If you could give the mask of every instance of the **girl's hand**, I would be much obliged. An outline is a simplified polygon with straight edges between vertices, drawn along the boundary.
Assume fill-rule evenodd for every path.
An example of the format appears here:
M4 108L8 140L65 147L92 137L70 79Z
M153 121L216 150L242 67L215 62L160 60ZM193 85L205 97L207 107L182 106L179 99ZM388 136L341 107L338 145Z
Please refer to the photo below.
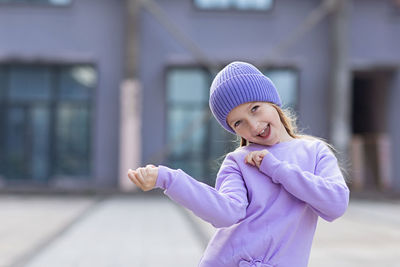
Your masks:
M154 188L157 180L158 174L158 168L153 165L147 165L146 167L142 167L135 170L128 169L128 176L129 178L133 183L144 191L148 191Z
M269 153L269 151L265 149L264 150L258 151L254 151L249 153L245 158L245 163L255 166L259 168L263 159L265 155Z

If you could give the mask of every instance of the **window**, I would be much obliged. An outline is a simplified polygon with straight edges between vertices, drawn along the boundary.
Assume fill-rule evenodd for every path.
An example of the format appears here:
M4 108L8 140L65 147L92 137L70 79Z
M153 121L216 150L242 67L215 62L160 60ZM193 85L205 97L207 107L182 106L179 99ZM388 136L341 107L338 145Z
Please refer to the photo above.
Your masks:
M96 73L93 67L89 66L73 66L62 68L59 73L59 90L57 95L58 101L55 117L55 141L56 139L55 150L56 159L54 173L56 175L83 176L89 175L89 153L90 148L89 144L90 130L90 102L97 80Z
M281 97L283 108L287 107L293 109L297 109L298 89L298 78L297 71L290 69L267 69L262 72L272 80L276 87Z
M195 179L214 185L216 172L218 169L215 160L229 151L229 146L233 143L228 141L234 137L223 130L213 118L209 119L210 115L208 105L209 89L212 79L210 73L203 69L195 67L187 68L181 68L170 68L167 72L167 144L172 144L172 150L167 159L168 165L174 168L180 168L192 175Z
M36 182L45 182L54 176L65 176L86 177L90 176L90 127L91 101L93 92L96 85L96 73L93 67L89 65L78 65L66 66L50 65L46 66L36 65L9 64L0 66L0 161L0 174L8 179L30 179Z
M197 8L208 10L224 10L228 9L243 10L258 10L262 11L271 9L273 4L273 0L193 0Z
M5 74L5 70L4 66L0 65L0 103L3 100L5 92L6 80Z
M72 0L0 0L0 3L19 3L38 4L46 4L58 6L63 6L71 4Z
M4 123L5 105L4 106L5 100L5 93L6 81L6 77L5 73L6 69L4 66L0 65L0 177L4 172L4 168L5 170L6 164L4 158L4 154L3 152L5 149Z

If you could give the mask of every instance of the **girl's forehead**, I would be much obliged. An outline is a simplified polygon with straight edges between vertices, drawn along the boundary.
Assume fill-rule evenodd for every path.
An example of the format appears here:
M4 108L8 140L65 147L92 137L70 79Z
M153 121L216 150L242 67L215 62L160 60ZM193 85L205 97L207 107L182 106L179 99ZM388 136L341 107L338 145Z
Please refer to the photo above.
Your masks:
M267 102L257 101L253 101L251 102L247 102L237 106L233 109L232 110L231 112L236 110L237 111L241 110L242 111L246 109L250 109L252 106L252 105L256 104L260 104L271 105Z
M244 103L234 108L233 110L243 109L248 108L252 105L258 102L247 102L245 103Z
M231 110L236 110L245 108L249 108L252 104L258 103L262 103L263 102L251 101L253 102L248 102L241 104L237 106L233 109Z
M229 118L230 114L232 116L238 115L239 114L250 108L252 105L256 103L257 102L247 102L245 103L244 103L240 105L239 105L232 109L228 115Z
M245 114L246 111L251 109L254 104L269 104L266 102L252 101L254 102L247 102L237 106L233 109L231 110L227 116L227 120L228 124L241 118L243 114Z

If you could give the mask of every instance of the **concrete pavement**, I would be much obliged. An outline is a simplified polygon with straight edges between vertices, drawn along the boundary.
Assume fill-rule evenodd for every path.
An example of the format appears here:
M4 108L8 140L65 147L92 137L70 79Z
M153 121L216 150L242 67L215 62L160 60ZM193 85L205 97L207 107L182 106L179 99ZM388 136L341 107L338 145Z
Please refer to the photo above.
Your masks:
M75 221L82 217L96 203L96 199L91 197L80 197L82 196L71 197L16 195L0 195L0 266L21 266L39 251L47 246L51 240L55 239Z
M170 266L196 266L209 239L215 230L211 225L200 220L190 212L176 205L159 191L145 194L98 196L48 196L0 195L0 266L9 267L86 266L109 267L139 266L137 267ZM371 266L400 267L400 200L385 201L357 200L352 199L346 215L331 224L320 219L311 255L309 267L338 267L367 267Z
M400 201L390 202L381 202L352 200L347 211L343 217L331 223L321 220L319 222L312 250L309 267L316 267L320 266L329 267L371 267L375 266L390 267L400 267Z

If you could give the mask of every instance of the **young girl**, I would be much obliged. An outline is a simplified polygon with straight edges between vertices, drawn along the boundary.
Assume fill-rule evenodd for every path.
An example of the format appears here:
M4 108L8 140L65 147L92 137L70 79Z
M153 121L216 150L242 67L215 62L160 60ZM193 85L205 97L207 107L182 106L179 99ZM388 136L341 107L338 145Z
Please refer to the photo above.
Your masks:
M197 181L181 170L175 170L162 166L156 167L152 165L128 171L128 177L145 192L156 187L163 189L165 194L178 203L194 212L198 216L214 225L218 229L208 246L198 266L205 267L227 267L231 266L248 267L303 267L307 265L318 216L328 221L332 221L344 214L349 202L349 191L334 155L325 143L316 138L296 134L290 118L281 110L281 100L273 83L251 64L240 62L233 62L218 73L210 88L210 107L217 121L228 131L241 137L242 141L241 147L227 155L217 175L215 188Z

